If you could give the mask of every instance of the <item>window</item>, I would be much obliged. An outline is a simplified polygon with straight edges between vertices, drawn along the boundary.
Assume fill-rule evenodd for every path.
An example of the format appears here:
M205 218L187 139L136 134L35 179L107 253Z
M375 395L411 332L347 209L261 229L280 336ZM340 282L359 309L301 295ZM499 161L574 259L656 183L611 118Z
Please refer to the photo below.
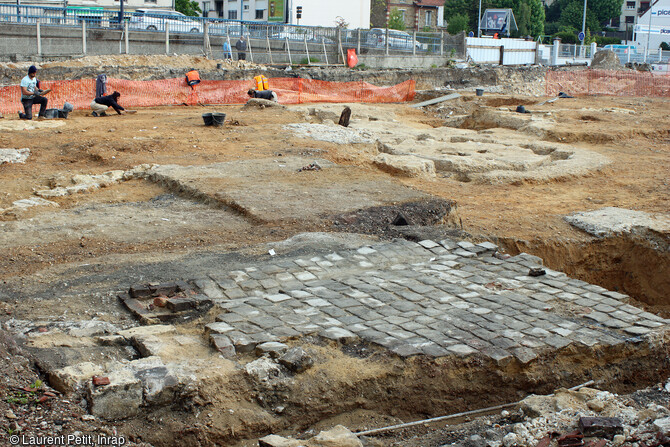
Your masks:
M626 16L625 19L625 23L628 24L633 24L634 22L634 16Z
M403 21L404 23L405 21L406 10L402 9L400 10L399 11L401 15L401 17Z
M432 27L432 15L433 11L426 11L425 18L425 26Z
M244 10L249 10L249 5L245 4L243 7Z
M202 6L202 13L203 17L208 17L208 15L210 8L210 2L208 1L203 1Z
M264 15L265 10L261 10L256 10L255 13L255 19L258 20L262 20L266 17Z
M631 10L635 9L636 3L635 1L627 1L626 4L626 9Z
M228 19L231 20L237 20L237 10L229 10L228 13Z

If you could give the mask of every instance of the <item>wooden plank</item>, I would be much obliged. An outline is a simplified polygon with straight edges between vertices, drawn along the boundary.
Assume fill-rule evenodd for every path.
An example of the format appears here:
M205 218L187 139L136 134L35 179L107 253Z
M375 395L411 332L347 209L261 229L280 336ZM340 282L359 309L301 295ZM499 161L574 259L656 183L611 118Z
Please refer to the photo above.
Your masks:
M451 94L444 96L425 101L420 103L411 105L411 107L417 108L435 104L460 97L461 95L457 93L451 93Z

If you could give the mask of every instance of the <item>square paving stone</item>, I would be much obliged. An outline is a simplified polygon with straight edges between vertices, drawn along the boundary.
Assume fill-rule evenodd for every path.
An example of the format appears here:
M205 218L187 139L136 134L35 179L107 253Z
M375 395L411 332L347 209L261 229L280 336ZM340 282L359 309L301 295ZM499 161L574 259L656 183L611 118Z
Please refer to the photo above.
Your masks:
M475 353L478 351L477 350L471 347L466 344L455 344L457 345L452 345L447 347L446 349L450 352L457 355L464 356L470 355Z

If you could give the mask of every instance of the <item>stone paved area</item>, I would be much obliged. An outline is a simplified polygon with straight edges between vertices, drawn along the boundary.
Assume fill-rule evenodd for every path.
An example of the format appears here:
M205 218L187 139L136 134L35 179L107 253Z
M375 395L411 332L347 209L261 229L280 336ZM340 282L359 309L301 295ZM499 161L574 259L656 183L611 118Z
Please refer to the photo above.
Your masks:
M198 279L194 282L222 310L216 322L207 326L206 334L227 338L238 352L250 351L259 343L313 334L345 342L359 338L385 347L402 356L421 354L434 356L482 354L499 362L514 357L523 363L533 360L541 353L571 345L615 345L667 328L669 321L627 304L627 296L570 277L544 267L547 274L535 277L527 276L530 268L541 266L541 259L527 254L502 259L493 243L475 244L465 241L398 241L310 258L287 259Z

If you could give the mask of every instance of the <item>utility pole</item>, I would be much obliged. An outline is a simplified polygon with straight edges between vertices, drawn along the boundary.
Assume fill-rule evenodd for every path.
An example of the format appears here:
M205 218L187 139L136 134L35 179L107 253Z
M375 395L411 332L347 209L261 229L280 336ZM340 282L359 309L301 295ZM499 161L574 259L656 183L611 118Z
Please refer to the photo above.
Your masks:
M582 37L581 41L582 46L585 38L585 26L587 7L587 0L584 0L583 22L582 27L582 33L583 39Z
M479 0L478 20L478 25L477 23L478 29L477 37L481 37L481 4L482 0Z

